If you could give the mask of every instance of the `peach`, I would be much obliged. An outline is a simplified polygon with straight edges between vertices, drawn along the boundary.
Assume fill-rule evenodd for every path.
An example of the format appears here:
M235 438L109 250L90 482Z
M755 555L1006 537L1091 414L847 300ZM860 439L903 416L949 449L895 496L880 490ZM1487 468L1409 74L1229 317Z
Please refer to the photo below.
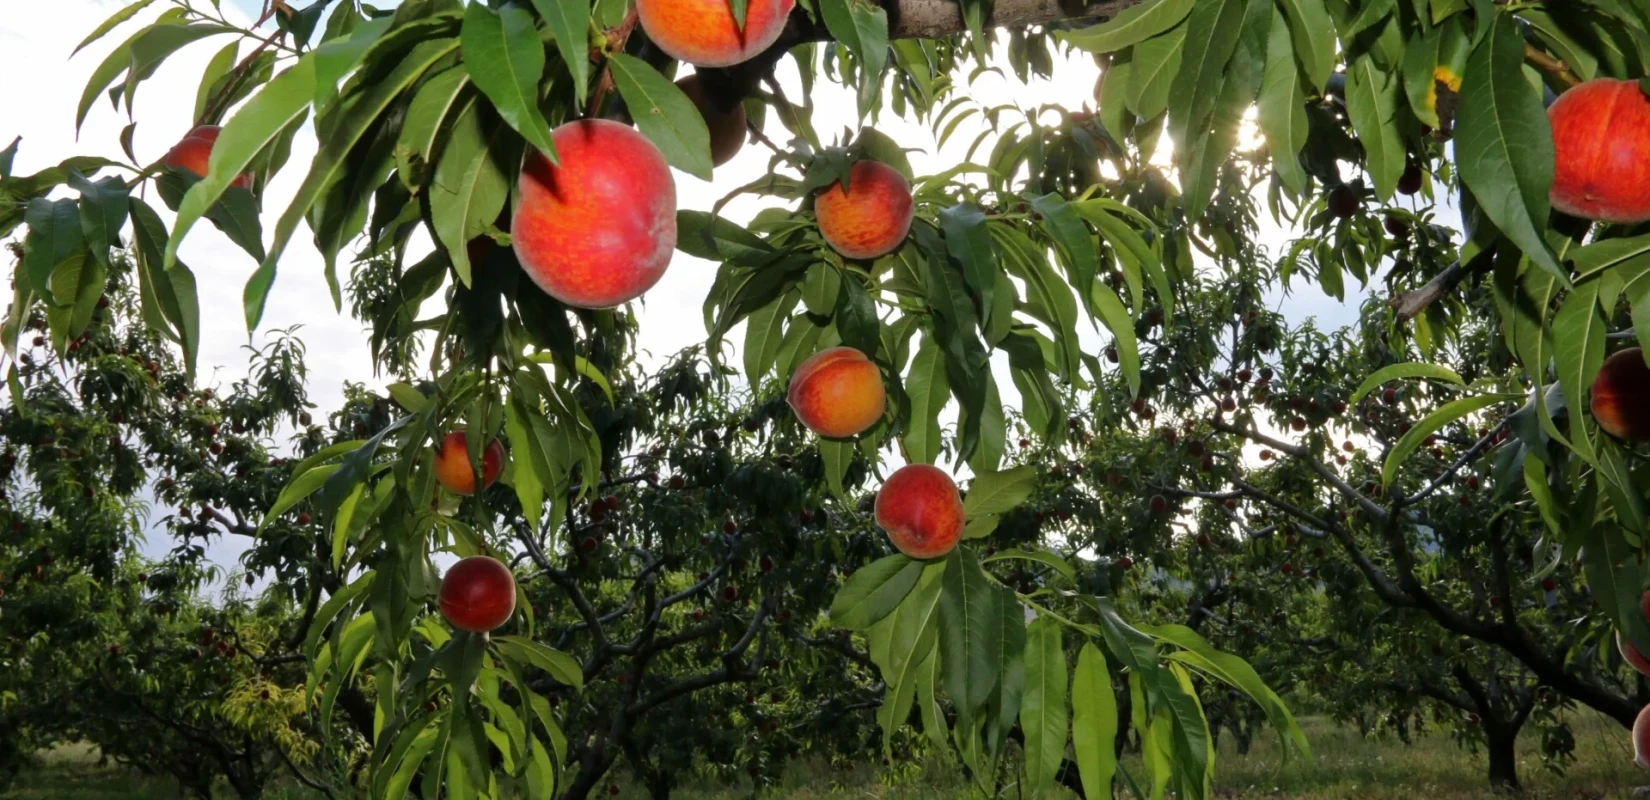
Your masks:
M955 484L945 472L931 465L918 463L905 466L893 473L878 491L874 505L875 520L888 534L895 547L910 558L925 560L944 556L955 548L963 533L965 521L964 506Z
M854 259L874 259L898 248L908 234L913 218L913 200L911 186L904 176L892 167L877 161L863 160L851 166L847 191L839 181L821 191L815 199L815 209L821 234L829 245L844 256Z
M641 26L654 44L671 57L701 67L728 67L748 60L767 49L778 39L795 4L795 0L748 0L743 31L738 25L726 0L637 0L636 8Z
M201 125L189 131L161 160L164 165L189 171L200 178L208 175L210 156L221 130L219 126ZM252 186L253 176L249 173L243 173L232 181L232 186L250 190Z
M1650 769L1650 704L1640 710L1635 720L1632 730L1632 738L1634 749L1634 764L1642 769Z
M1650 675L1650 659L1647 659L1629 642L1618 631L1615 636L1618 651L1622 657L1629 665L1642 674Z
M854 436L875 425L886 410L886 397L880 369L856 348L843 346L827 349L805 360L793 374L786 399L804 426L821 437L841 439Z
M726 107L707 92L699 75L693 74L679 80L675 83L694 104L705 121L710 135L710 148L713 166L720 166L731 160L744 146L747 136L747 116L741 103L736 102L730 107Z
M658 282L669 264L676 242L676 192L670 170L661 153L648 139L630 127L609 120L591 119L565 123L551 134L561 165L553 165L535 149L528 155L520 176L517 203L511 223L513 248L528 277L546 293L569 305L593 309L615 307L638 297Z
M448 491L462 495L472 495L476 492L475 477L468 455L465 429L458 429L445 436L436 452L434 466L438 482ZM482 490L492 485L502 471L504 456L503 446L494 439L484 448L482 460Z
M1623 440L1637 443L1650 442L1650 365L1646 364L1643 350L1635 347L1618 352L1604 362L1590 389L1590 405L1591 413L1605 432Z
M442 613L453 626L462 630L479 633L489 632L503 625L514 613L517 593L515 579L510 569L498 560L481 554L462 559L447 570L442 579L438 595L438 604Z
M1548 109L1556 158L1550 200L1553 207L1570 215L1607 223L1628 224L1650 220L1650 100L1636 81L1597 78L1565 91Z

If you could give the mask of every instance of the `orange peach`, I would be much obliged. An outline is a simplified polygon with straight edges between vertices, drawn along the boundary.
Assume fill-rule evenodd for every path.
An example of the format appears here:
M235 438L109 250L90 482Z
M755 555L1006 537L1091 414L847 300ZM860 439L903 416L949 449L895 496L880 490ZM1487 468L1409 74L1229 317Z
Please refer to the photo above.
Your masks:
M164 165L188 171L199 177L205 177L209 170L210 155L221 130L218 126L202 125L191 130L161 159ZM244 173L232 181L232 186L251 190L253 176L249 173Z
M1650 442L1650 365L1646 364L1643 349L1631 348L1617 353L1605 361L1591 387L1590 411L1606 433L1629 442Z
M637 298L659 281L670 261L676 242L676 193L669 167L658 149L644 136L628 126L608 120L592 119L566 123L551 133L561 164L553 166L539 151L530 151L520 176L517 203L511 223L513 248L528 277L548 294L571 306L593 309L613 307Z
M902 467L889 477L877 493L873 509L876 522L886 531L895 547L910 558L925 560L945 556L955 548L963 533L965 521L964 506L955 484L945 472L931 465L918 463Z
M805 360L796 370L791 379L787 399L802 424L815 433L826 438L845 438L854 436L875 425L886 410L886 395L880 371L872 361L855 348L843 346L827 349Z
M437 480L448 491L462 495L471 495L476 492L475 475L469 460L465 429L460 429L447 434L443 439L435 455L434 466ZM494 439L484 448L482 460L482 490L492 485L502 471L504 456L503 446Z
M851 166L847 190L838 182L819 192L814 203L820 231L826 242L844 256L854 259L874 259L898 248L908 234L913 218L913 198L910 184L900 172L881 162L862 160Z
M741 103L735 102L728 108L707 92L699 75L693 74L679 80L675 83L692 101L705 121L710 135L710 148L713 166L720 166L731 160L744 146L747 136L747 116Z
M1637 81L1597 78L1565 91L1548 109L1555 151L1555 171L1550 193L1551 205L1559 211L1586 219L1619 224L1629 224L1650 220L1650 100Z
M726 67L746 61L767 49L778 39L795 4L795 0L748 0L744 28L739 27L726 0L637 0L636 8L641 26L653 43L672 58L702 67Z

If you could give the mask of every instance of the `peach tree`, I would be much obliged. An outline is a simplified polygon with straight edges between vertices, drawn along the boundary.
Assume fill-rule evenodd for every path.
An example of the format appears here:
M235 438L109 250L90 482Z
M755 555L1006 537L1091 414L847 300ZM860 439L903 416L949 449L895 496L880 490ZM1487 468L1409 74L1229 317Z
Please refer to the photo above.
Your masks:
M350 1L268 2L253 27L233 24L216 7L179 0L112 49L85 89L77 123L105 96L126 108L162 61L199 41L227 38L200 80L194 128L158 163L79 157L30 176L11 174L16 145L0 154L0 233L27 226L5 345L15 357L23 310L42 301L56 348L78 341L125 230L137 249L143 315L194 363L201 334L194 275L178 258L179 243L204 216L260 264L244 291L245 321L256 330L283 253L306 222L340 307L339 255L353 247L355 277L377 262L373 347L407 363L425 346L429 362L390 390L404 412L308 458L265 516L269 525L302 501L334 534L330 565L353 578L318 607L307 651L321 701L361 672L379 686L370 767L374 795L395 795L416 779L456 797L589 792L612 759L572 763L544 687L582 688L586 668L529 635L493 635L457 611L464 586L442 587L431 556L525 553L550 575L549 553L576 549L569 513L612 477L623 444L601 438L602 350L677 250L719 264L703 306L706 356L720 365L724 340L744 325L742 377L755 393L788 391L797 415L774 420L814 455L834 493L854 470L889 477L872 510L902 552L858 569L833 598L829 623L861 633L886 687L880 722L891 731L915 714L989 789L1013 734L1033 793L1074 772L1088 795L1111 794L1117 678L1126 683L1154 785L1204 797L1213 769L1193 676L1231 683L1257 700L1291 743L1299 730L1251 669L1184 629L1129 625L1104 587L1075 582L1087 551L1056 553L1032 530L1021 547L981 557L1031 492L1035 470L1004 465L1011 424L1047 447L1064 442L1079 391L1114 386L1106 401L1145 416L1165 384L1142 366L1153 327L1217 322L1187 318L1180 296L1210 264L1232 272L1233 336L1266 353L1281 333L1259 306L1289 276L1309 277L1334 296L1379 277L1398 300L1390 336L1415 343L1422 360L1383 366L1364 382L1464 379L1424 357L1459 333L1463 313L1492 313L1507 359L1395 438L1375 485L1397 493L1426 435L1528 396L1534 428L1560 449L1532 446L1521 471L1553 534L1581 554L1610 619L1639 650L1650 646L1639 604L1644 482L1644 352L1604 357L1612 340L1650 337L1650 263L1636 225L1650 215L1642 189L1646 17L1636 6L1599 0L1560 21L1539 6L1332 0L1120 0L1075 8L1031 0L924 2L691 0L479 2L409 0L390 10ZM1104 67L1093 110L980 107L967 94L971 74L993 68L1056 79L1055 53L1088 52ZM769 175L739 190L775 201L743 225L718 212L679 210L670 168L707 178L748 132L770 148ZM1424 235L1403 246L1371 214L1364 204L1457 191L1468 238L1456 248ZM918 118L944 139L983 122L969 161L918 177L901 146L867 122L887 113ZM310 128L320 145L268 237L258 211L271 175L287 168L294 135ZM833 142L820 137L811 95L821 78L855 89L856 130ZM1259 247L1254 194L1310 232L1273 263ZM1052 585L1008 585L981 563L998 557L1046 565ZM532 604L488 598L490 613L509 605L512 630L532 632ZM1084 352L1078 332L1103 327L1115 341L1106 354ZM490 478L508 487L514 506L501 513L482 496ZM93 30L89 44L146 10L141 0ZM136 189L150 180L175 215L169 225ZM1458 304L1452 293L1486 281L1488 305ZM1198 400L1209 415L1236 410L1218 387ZM1386 526L1403 530L1407 516L1357 501ZM774 75L795 69L806 96L789 98ZM1134 512L1170 513L1171 496L1155 495ZM406 264L420 230L436 249ZM972 475L962 493L936 462ZM770 115L790 138L782 148L765 134ZM440 293L440 312L420 320L420 304ZM1252 106L1264 146L1244 135ZM443 691L451 705L416 702Z

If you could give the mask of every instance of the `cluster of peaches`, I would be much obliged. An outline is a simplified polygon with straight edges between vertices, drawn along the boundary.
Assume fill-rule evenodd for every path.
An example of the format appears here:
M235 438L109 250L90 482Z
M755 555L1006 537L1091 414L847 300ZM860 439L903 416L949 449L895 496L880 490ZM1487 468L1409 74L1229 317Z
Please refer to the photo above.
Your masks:
M670 169L659 150L635 129L609 120L585 119L566 123L551 132L560 163L531 151L521 172L510 234L517 259L536 286L570 306L608 309L639 297L660 280L676 246L676 195ZM1650 128L1650 103L1637 82L1596 79L1566 92L1549 110L1557 159L1550 201L1560 212L1621 225L1650 220L1650 137L1632 135ZM750 0L744 26L737 25L727 4L716 0L637 0L637 18L651 40L668 55L699 68L723 68L746 61L772 46L782 33L796 0ZM907 236L914 215L911 188L904 176L886 164L863 159L850 167L848 187L836 182L814 197L818 229L825 242L847 259L872 259L896 250ZM876 424L886 413L886 397L879 368L859 350L841 346L813 355L792 376L787 399L802 423L820 437L853 438ZM877 493L874 516L900 551L915 559L934 559L949 553L961 538L965 513L956 485L942 469L914 463L895 471ZM464 630L489 631L505 623L514 611L516 588L509 568L488 556L460 560L443 578L439 604L451 623ZM1608 359L1592 389L1590 410L1606 432L1632 442L1650 441L1650 374L1641 351L1631 348ZM726 163L744 144L747 122L742 106L714 98L695 73L677 82L708 123L714 165ZM478 489L462 430L444 438L434 461L438 479L447 490L468 496ZM162 159L166 165L204 176L219 128L200 125ZM484 448L479 479L485 489L502 471L505 451L495 440ZM1636 667L1650 675L1650 664L1623 642L1623 652ZM251 189L252 175L241 175L234 184Z

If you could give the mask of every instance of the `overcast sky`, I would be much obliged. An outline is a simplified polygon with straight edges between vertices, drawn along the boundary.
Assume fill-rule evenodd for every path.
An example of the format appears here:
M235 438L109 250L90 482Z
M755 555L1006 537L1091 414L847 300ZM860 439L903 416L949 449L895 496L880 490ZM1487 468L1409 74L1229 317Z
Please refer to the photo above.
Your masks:
M119 30L70 59L74 46L98 23L127 3L123 0L0 0L0 148L22 135L14 171L25 175L73 155L98 154L121 160L118 133L130 121L103 101L95 105L76 141L73 115L85 81L109 50L171 3L161 0ZM284 256L256 342L268 331L301 325L308 352L311 395L322 414L338 406L346 379L376 385L361 324L333 309L308 229L302 226ZM248 336L242 320L240 294L256 263L208 223L193 228L179 254L198 276L203 332L199 371L203 382L225 386L246 373ZM196 84L207 60L227 39L193 45L168 61L137 93L136 155L143 164L159 157L190 127ZM641 347L661 359L702 333L701 305L715 275L715 265L678 252L664 278L638 306ZM1057 79L1024 85L996 73L984 74L965 92L984 106L1013 102L1023 108L1090 105L1098 70L1089 58L1057 61ZM679 206L705 210L732 189L767 172L767 149L752 143L710 183L676 172ZM910 156L917 175L931 174L961 161L977 131L961 130L936 154L933 134L921 123L884 117L877 126L908 147L922 148ZM291 162L266 190L265 236L295 190L315 149L313 134L307 132L295 142ZM1276 300L1292 320L1316 315L1325 326L1341 325L1355 316L1358 296L1343 304L1309 288ZM855 119L852 93L822 80L816 90L816 126L824 139L838 135ZM746 197L732 203L722 213L741 222L775 200ZM225 14L248 25L257 12L257 0L225 0ZM230 564L246 543L230 541L213 548L214 559ZM802 96L788 60L780 75L790 97ZM1086 325L1082 327L1085 351L1094 353L1102 338ZM152 536L147 551L158 554L172 545L164 536ZM1287 236L1274 228L1264 237L1273 252ZM788 138L778 122L769 122L767 134L780 143ZM1006 402L1017 402L1007 377L998 381ZM169 222L171 216L159 202L153 203ZM728 340L743 341L738 330Z

